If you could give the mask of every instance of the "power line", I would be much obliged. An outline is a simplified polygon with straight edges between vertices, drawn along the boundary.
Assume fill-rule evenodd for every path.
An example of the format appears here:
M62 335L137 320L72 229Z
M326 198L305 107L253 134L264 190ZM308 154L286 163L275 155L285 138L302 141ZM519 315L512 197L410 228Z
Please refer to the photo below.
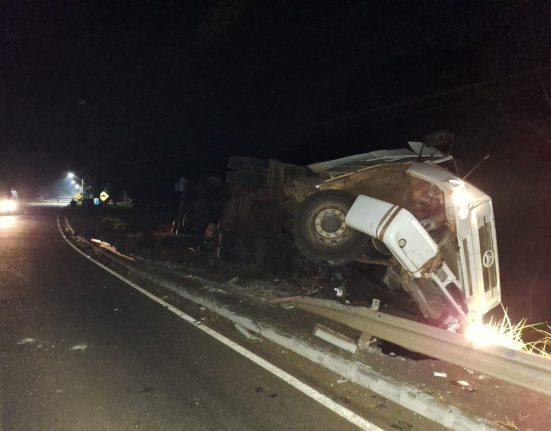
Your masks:
M472 89L478 88L497 83L516 79L542 72L551 69L551 65L540 67L538 67L525 71L490 80L482 81L461 86L452 89L417 97L403 101L397 102L380 107L378 107L363 111L330 119L316 124L303 127L305 128L309 128L332 124L339 122L362 117L399 107L426 101L432 99L462 92Z
M382 120L386 121L397 118L401 118L414 116L418 114L427 112L436 111L466 103L466 100L457 101L445 103L433 106L412 111L407 111L400 113L385 116ZM332 128L332 131L348 130L364 126L366 123L371 122L376 120L374 119L363 122L354 124L355 125L348 125L340 127ZM377 121L381 121L378 118Z
M481 88L485 86L517 79L546 71L551 69L551 65L546 65L521 72L490 80L482 81L465 85L448 90L430 94L406 100L383 106L318 123L297 128L293 131L299 131L313 128L340 122L345 120L364 117L376 113L383 112L388 110L421 102L474 89ZM233 144L221 144L216 146L205 149L196 149L159 156L124 162L126 164L135 164L148 163L171 159L175 159L192 155L215 151L229 147ZM384 118L392 118L440 109L457 104L462 102L452 102L422 109L393 115ZM243 140L250 139L259 133L253 133L243 138ZM204 146L206 142L196 142L197 147Z

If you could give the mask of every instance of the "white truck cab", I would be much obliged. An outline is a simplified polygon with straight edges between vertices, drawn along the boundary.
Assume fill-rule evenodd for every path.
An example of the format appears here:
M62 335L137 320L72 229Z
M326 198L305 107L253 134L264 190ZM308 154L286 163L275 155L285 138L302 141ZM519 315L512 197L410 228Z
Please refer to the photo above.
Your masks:
M463 180L443 166L454 158L421 143L410 142L410 150L382 150L309 165L309 169L317 179L314 192L301 203L295 216L295 242L300 250L312 260L331 265L342 265L355 260L367 262L375 244L376 251L385 253L387 270L384 282L391 289L402 288L415 302L424 317L444 327L451 328L480 317L501 303L498 255L494 215L491 198L473 185Z

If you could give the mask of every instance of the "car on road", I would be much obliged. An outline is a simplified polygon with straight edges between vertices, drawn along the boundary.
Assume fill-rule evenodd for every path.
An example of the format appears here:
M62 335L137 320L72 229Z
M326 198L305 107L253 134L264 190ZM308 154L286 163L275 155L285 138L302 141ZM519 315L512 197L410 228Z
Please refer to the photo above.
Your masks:
M0 195L0 215L11 214L17 213L20 207L19 203L18 194L13 188L9 193Z

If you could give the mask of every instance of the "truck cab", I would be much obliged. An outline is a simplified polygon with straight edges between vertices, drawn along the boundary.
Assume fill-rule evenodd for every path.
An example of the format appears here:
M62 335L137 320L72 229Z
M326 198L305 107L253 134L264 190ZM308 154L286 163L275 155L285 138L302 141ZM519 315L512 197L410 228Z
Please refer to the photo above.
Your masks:
M310 195L299 204L295 215L294 232L295 242L300 251L311 260L326 265L341 266L354 261L363 262L377 261L387 267L383 282L389 289L402 291L413 299L425 319L447 329L461 327L467 322L479 318L501 303L501 293L495 223L491 197L462 179L445 166L455 164L452 156L419 142L410 142L410 149L376 151L308 165Z

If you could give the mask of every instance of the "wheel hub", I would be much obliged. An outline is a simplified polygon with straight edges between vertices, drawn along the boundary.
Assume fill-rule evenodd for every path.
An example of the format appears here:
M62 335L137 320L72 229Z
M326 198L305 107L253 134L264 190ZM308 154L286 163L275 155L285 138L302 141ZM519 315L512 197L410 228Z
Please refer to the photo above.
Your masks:
M345 221L346 216L345 216L344 212L336 208L327 208L320 211L315 218L315 230L319 239L323 242L328 243L338 243L344 240L346 236L347 228Z

